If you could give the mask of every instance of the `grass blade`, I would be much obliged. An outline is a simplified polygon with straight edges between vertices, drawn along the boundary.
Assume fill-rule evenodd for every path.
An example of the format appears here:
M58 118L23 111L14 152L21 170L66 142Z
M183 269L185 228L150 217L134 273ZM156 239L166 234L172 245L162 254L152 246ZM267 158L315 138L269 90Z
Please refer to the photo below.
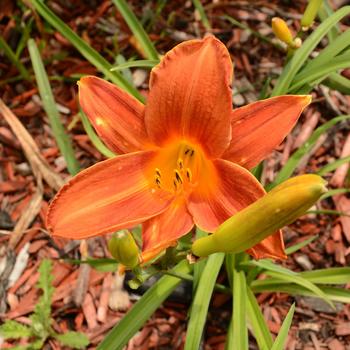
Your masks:
M314 293L314 296L317 296L327 302L330 306L334 308L334 306L332 302L324 292L317 286L313 283L308 280L305 279L299 275L295 275L293 276L272 271L265 271L266 274L272 277L275 277L301 286L309 290L313 293Z
M91 141L92 143L98 151L106 157L109 158L116 156L116 154L109 149L102 141L95 132L90 122L85 114L82 110L80 110L80 114L82 123L86 133Z
M31 2L40 15L65 37L83 56L101 72L105 75L105 77L141 101L145 100L138 90L134 87L121 75L117 72L111 72L112 65L106 60L95 50L91 47L82 39L67 25L48 8L44 3L39 0L31 0Z
M292 283L283 283L281 279L276 280L269 279L265 280L257 280L253 282L250 286L254 293L271 292L277 292L286 293L292 295L299 295L317 297L314 293L307 289L299 285ZM350 303L350 291L343 288L332 287L324 286L319 286L319 288L328 298L334 302Z
M323 200L327 198L341 194L349 193L350 191L350 189L346 188L341 188L337 189L329 190L328 192L321 196L322 201Z
M270 350L273 343L273 339L267 325L258 303L253 293L249 287L247 287L247 310L248 316L252 326L254 335L257 342L260 350Z
M199 283L200 279L204 269L207 262L207 259L202 259L195 263L193 267L193 296L195 292ZM206 236L208 234L197 227L196 230L196 239L198 239Z
M337 73L331 73L329 77L324 81L323 80L323 85L325 85L334 90L336 90L344 94L349 95L350 95L350 79L346 78L343 76Z
M4 53L7 57L17 69L21 75L23 79L30 81L30 75L26 68L25 67L16 55L11 48L3 38L4 37L0 36L0 49L2 49Z
M335 267L333 268L329 268L310 271L301 272L300 275L311 282L318 284L345 284L350 283L350 267Z
M248 334L246 318L246 295L247 291L245 275L243 271L237 271L235 268L233 271L233 341L237 348L244 350L248 350Z
M284 94L288 92L289 87L297 73L306 61L311 53L326 34L330 31L332 27L340 21L343 17L347 16L350 12L350 6L344 6L322 22L316 30L308 37L300 48L296 52L293 57L287 65L284 70L273 90L271 96L276 96Z
M315 235L296 244L290 247L286 248L285 252L286 252L287 255L289 255L297 251L306 246L316 239L319 236Z
M291 176L301 160L302 160L303 156L309 152L317 141L319 137L333 126L340 122L350 119L350 115L340 116L336 117L325 123L319 127L315 130L307 141L295 152L292 155L288 160L284 167L280 171L277 175L275 181L267 186L266 187L268 191L277 185L286 180Z
M113 0L113 2L119 10L130 29L141 46L147 58L151 60L159 60L159 56L154 46L141 24L136 17L133 12L130 8L125 0Z
M134 305L132 308L121 320L107 335L97 348L99 350L108 350L112 349L117 350L121 350L133 336L143 325L155 311L177 286L182 281L179 278L171 276L163 276L160 280L155 283ZM186 274L190 272L191 269L186 260L183 260L172 270L176 273L182 273Z
M346 156L348 157L341 158L336 160L335 161L328 164L323 167L316 172L318 175L322 176L336 169L340 166L346 163L350 162L350 156Z
M211 26L209 22L208 17L207 17L204 9L202 5L200 0L192 0L193 3L200 16L200 18L204 26L207 30L211 30Z
M280 330L272 347L271 350L281 350L285 349L285 344L287 340L288 333L291 325L295 309L295 304L292 304L292 305L285 319L284 320Z
M200 345L201 338L203 333L205 322L207 318L208 308L218 274L224 259L225 253L217 253L209 256L205 268L204 268L191 306L191 310L189 319L186 340L184 350L198 350Z
M136 60L132 61L128 61L122 64L120 64L111 68L111 71L116 71L123 70L129 68L136 68L134 67L143 68L152 68L158 64L159 62L159 60Z
M38 49L33 39L28 39L28 48L36 79L43 106L49 119L51 128L58 146L58 147L66 162L68 171L73 175L79 172L80 168L79 164L77 160L69 137L66 133L63 125L60 120L60 116L58 111L56 105L49 81Z
M331 58L330 62L327 63L320 66L317 66L311 69L306 70L299 74L295 78L295 83L291 85L290 89L288 90L292 92L297 90L303 86L303 85L308 84L312 85L316 82L322 81L323 80L332 73L350 66L350 51L341 55Z

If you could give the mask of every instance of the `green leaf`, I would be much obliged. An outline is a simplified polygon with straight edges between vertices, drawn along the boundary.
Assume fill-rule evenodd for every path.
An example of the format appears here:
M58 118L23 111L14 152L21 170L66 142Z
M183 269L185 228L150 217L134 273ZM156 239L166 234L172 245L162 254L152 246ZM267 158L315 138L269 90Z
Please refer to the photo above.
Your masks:
M310 151L317 141L321 135L328 131L330 128L340 122L350 119L350 115L345 115L336 117L325 123L316 129L305 143L295 152L292 155L284 166L280 171L276 177L275 181L267 186L266 187L268 191L277 185L286 180L292 175L294 171L297 167L304 156L306 154Z
M315 235L296 244L290 247L286 248L286 254L289 255L297 251L306 246L316 239L319 236Z
M336 90L344 94L349 95L350 95L350 79L347 78L337 73L331 73L329 77L321 83L334 90Z
M200 18L204 26L207 30L210 30L211 28L210 24L200 0L192 0L193 3L200 16Z
M207 259L201 259L193 265L193 295L195 295L195 292L199 283L201 275L202 275L204 269L207 262ZM196 228L196 239L207 236L207 234L206 232L201 230L198 228Z
M334 13L333 9L330 6L328 0L324 0L322 6L320 6L318 13L318 15L321 21L323 21ZM341 32L339 26L339 24L336 24L327 34L329 42L332 43L337 37Z
M5 339L19 339L27 337L31 337L32 335L31 329L29 327L18 322L13 320L7 320L1 325L0 326L0 336L4 338Z
M124 19L133 33L136 39L142 48L147 58L153 60L159 60L159 56L154 46L141 24L138 20L133 12L130 8L125 0L113 0L113 2L116 6L122 15Z
M71 141L69 137L66 133L63 125L61 122L60 117L53 94L51 88L40 53L33 39L28 39L28 48L36 79L41 99L46 113L49 119L50 125L56 141L61 153L66 161L67 167L71 175L74 175L80 171L80 167L75 155Z
M106 157L109 158L113 158L116 154L109 149L102 141L95 132L90 122L85 114L82 110L80 110L80 114L82 123L86 133L88 136L90 140L97 150Z
M350 217L350 214L349 214L345 212L334 210L328 210L324 209L322 210L310 210L305 214L311 214L326 215L330 215L343 216Z
M334 306L332 302L328 296L317 286L313 283L308 280L307 280L299 275L292 275L280 273L272 271L267 271L266 269L265 273L270 276L273 277L290 282L290 283L294 283L303 287L309 290L314 293L315 296L317 296L327 302L330 306L334 308Z
M34 7L39 13L46 20L68 40L82 55L111 81L141 101L145 100L138 90L134 87L121 75L117 72L111 72L112 65L106 60L95 50L91 47L82 39L67 25L58 17L40 0L30 0Z
M84 334L83 334L79 332L69 331L63 334L54 334L54 338L55 338L63 345L76 349L84 349L90 343L88 337Z
M271 292L277 292L286 293L292 295L302 295L307 296L318 297L308 289L296 284L292 283L283 284L283 280L279 279L275 280L269 279L264 280L257 280L252 282L250 287L254 293ZM319 286L319 289L331 300L335 302L350 303L350 291L343 288L328 287Z
M348 193L350 192L350 189L346 188L340 188L338 189L328 190L328 192L322 195L321 198L322 200L327 198L341 194Z
M350 13L350 6L344 6L322 22L319 26L305 41L301 47L297 50L292 58L284 69L279 79L272 92L271 96L276 96L284 94L288 92L290 84L291 84L294 78L300 69L305 63L311 53L326 34L330 31L333 26Z
M158 64L159 62L159 60L135 60L133 61L128 61L124 63L118 65L111 68L111 71L117 71L135 67L142 68L152 68Z
M43 291L43 297L47 300L45 301L51 305L51 299L54 292L54 288L52 286L53 279L52 270L52 263L49 259L44 259L41 263L38 270L40 275L38 281L38 288L42 289Z
M348 30L338 36L334 42L326 46L314 59L310 60L300 72L295 76L294 82L298 82L298 78L302 75L316 68L321 68L331 63L333 58L339 54L349 46L350 46L350 30Z
M346 284L350 283L350 267L333 267L335 268L318 269L318 270L300 272L300 276L312 282L318 284Z
M217 253L209 256L206 264L201 276L194 298L192 302L188 325L186 340L184 350L198 350L203 332L204 326L207 318L208 308L215 284L216 280L225 256L225 253Z
M310 84L312 87L316 82L318 83L328 77L330 74L342 69L346 68L350 66L350 51L341 55L332 58L331 61L326 64L309 69L302 72L295 77L295 82L290 86L289 91L294 92L306 84Z
M273 343L272 337L258 303L253 293L249 287L247 287L247 311L250 322L252 326L254 335L256 339L260 350L270 350Z
M1 35L0 38L0 51L1 49L10 61L17 69L21 75L23 79L30 81L31 80L30 75L26 68L25 67L7 43Z
M118 350L123 348L127 343L151 316L155 311L177 286L182 281L179 278L171 276L163 276L160 280L155 283L134 305L132 308L119 322L107 335L97 348L99 350L108 350L113 349ZM172 270L173 272L186 274L190 272L191 268L185 260L183 260Z
M272 350L281 350L285 349L285 345L287 340L289 330L291 326L292 321L295 309L295 304L293 304L290 309L285 319L284 320L280 330L271 349Z
M245 275L243 271L238 271L234 268L233 273L233 330L233 341L236 345L238 349L248 350L248 334L246 318L246 294L247 290L246 285Z
M341 158L334 161L326 165L320 169L316 172L318 175L322 176L336 169L343 164L346 163L350 162L350 156L346 156L348 157Z

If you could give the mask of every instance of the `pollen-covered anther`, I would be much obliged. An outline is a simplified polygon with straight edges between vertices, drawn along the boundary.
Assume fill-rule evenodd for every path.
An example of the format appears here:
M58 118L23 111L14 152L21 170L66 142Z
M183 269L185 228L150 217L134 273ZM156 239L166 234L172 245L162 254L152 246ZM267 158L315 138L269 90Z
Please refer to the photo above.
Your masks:
M180 170L184 169L183 168L183 161L180 157L177 161L177 164Z
M188 167L186 170L186 176L189 182L192 182L192 173L190 169Z
M177 182L177 183L182 184L183 184L183 180L181 175L179 171L176 169L174 170L175 174L175 178Z

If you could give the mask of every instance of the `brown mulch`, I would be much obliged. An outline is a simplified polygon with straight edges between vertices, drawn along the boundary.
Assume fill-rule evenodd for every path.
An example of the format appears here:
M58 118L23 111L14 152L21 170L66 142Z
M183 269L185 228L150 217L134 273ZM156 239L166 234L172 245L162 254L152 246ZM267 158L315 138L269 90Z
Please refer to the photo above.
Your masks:
M36 286L40 261L45 258L52 258L55 292L52 305L55 331L77 330L88 334L93 349L131 306L136 297L127 295L118 289L118 279L115 274L98 272L84 265L79 267L65 263L63 257L78 258L88 255L96 258L108 256L104 236L90 240L87 245L62 239L54 239L48 236L44 224L46 209L60 182L69 178L65 163L52 136L47 118L41 104L36 84L19 78L17 68L6 58L0 55L0 97L31 135L42 157L34 158L32 148L26 151L23 142L29 147L25 135L20 139L4 118L0 120L0 320L13 319L26 324L39 296ZM282 16L297 31L297 20L306 2L261 1L204 1L206 12L212 23L213 31L227 46L235 61L235 105L240 106L258 99L267 77L277 77L283 65L284 54L271 45L230 24L222 16L226 14L273 39L269 24L273 16ZM0 2L0 33L12 48L16 49L21 36L20 21L27 23L33 18L31 35L40 46L53 91L62 119L72 138L77 157L83 169L103 159L90 142L77 116L78 110L76 80L73 76L81 74L98 74L96 69L82 57L66 39L46 24L40 16L26 12L11 1ZM326 349L337 350L350 349L350 306L339 304L337 313L318 300L304 297L293 297L278 293L261 293L258 298L271 332L276 335L291 304L295 299L297 307L286 350ZM56 0L47 2L51 9L111 63L119 53L127 58L142 55L126 24L110 0L69 2ZM284 230L287 247L316 234L318 239L291 256L285 263L287 267L297 271L338 266L347 266L350 262L350 218L309 214ZM159 52L164 53L180 41L204 35L205 31L190 1L185 2L167 1L161 10L161 1L130 1L138 17L142 19ZM310 135L316 127L340 114L350 114L350 97L319 87L313 92L314 102L304 114L293 132L267 160L262 179L266 183L272 181L276 173L289 157ZM167 301L129 343L128 349L182 349L186 334L187 302ZM317 143L308 157L302 161L297 173L311 172L338 158L350 155L350 123L342 123L335 127ZM206 329L204 349L224 349L227 328L231 315L230 297L217 293L213 299ZM332 189L349 186L349 163L325 176ZM321 202L319 209L334 209L350 213L350 199L344 194ZM10 274L19 253L24 259L16 277ZM32 72L28 53L25 48L20 60ZM60 345L51 339L47 349L61 349ZM139 88L147 91L147 79L140 82ZM134 79L141 77L143 70L135 69ZM11 348L11 342L4 342L2 348ZM251 349L257 348L251 338ZM340 25L344 31L349 23ZM116 294L119 302L111 301ZM152 17L159 10L161 15Z

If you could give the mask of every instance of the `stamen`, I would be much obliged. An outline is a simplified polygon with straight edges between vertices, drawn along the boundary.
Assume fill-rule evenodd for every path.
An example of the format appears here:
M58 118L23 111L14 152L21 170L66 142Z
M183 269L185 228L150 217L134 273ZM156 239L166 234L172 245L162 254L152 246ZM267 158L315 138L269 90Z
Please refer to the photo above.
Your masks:
M156 168L155 170L156 174L160 177L159 178L161 177L161 173L159 169L160 168Z
M186 155L192 150L189 149L185 149L187 150L183 153Z
M194 154L194 150L192 149L190 154L191 158Z
M175 191L177 191L177 184L176 180L173 180L173 184L174 184Z
M156 175L155 178L155 182L159 189L161 186L161 180L159 175Z
M179 169L182 170L183 168L183 161L180 157L177 162L178 164Z
M178 170L175 169L174 171L175 173L175 177L177 181L177 182L182 184L183 182L183 180Z
M189 181L190 182L192 182L192 173L190 169L188 167L186 170L186 174L187 178Z

